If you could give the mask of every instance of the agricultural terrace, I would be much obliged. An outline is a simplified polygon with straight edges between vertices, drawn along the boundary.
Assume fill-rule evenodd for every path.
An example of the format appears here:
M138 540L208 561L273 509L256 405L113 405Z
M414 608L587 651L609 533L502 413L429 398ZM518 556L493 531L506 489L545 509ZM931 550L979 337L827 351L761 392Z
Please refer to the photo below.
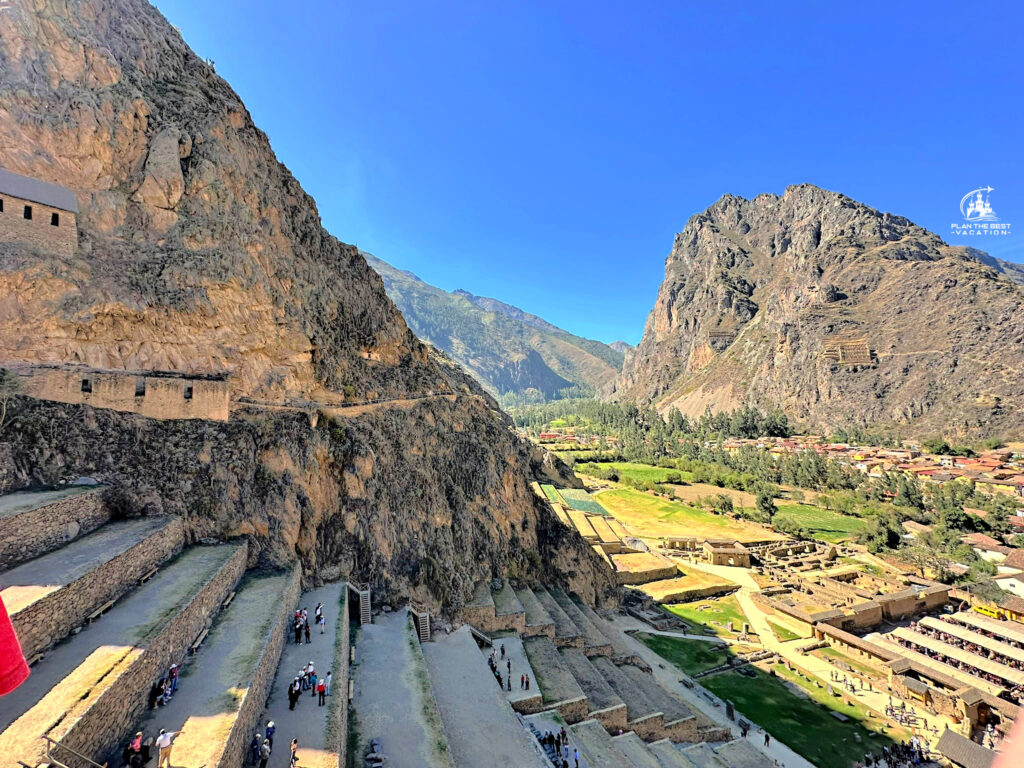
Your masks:
M725 638L733 638L742 632L743 624L748 621L734 595L715 599L670 605L664 605L663 608L683 620L688 626L688 634L711 634ZM730 624L734 627L731 631L727 628Z
M570 508L592 514L607 516L608 512L586 490L580 489L560 489L558 492Z
M713 574L701 570L683 567L677 563L676 567L680 574L675 578L650 582L642 585L637 588L658 602L668 602L685 601L696 593L709 594L703 590L715 589L722 591L734 590L738 585Z
M672 482L690 482L694 479L692 473L672 468L664 468L641 463L629 462L610 462L597 465L603 470L615 472L620 478L625 478L642 483L667 483L669 475L673 478ZM584 463L578 465L574 468L578 473L587 474L588 465Z
M776 526L781 526L787 530L806 529L810 537L829 543L834 543L855 537L868 526L863 518L849 516L809 504L777 504L778 511L773 521Z
M669 500L631 489L617 489L599 492L596 497L605 508L609 511L635 535L646 538L693 537L700 539L732 539L745 543L780 539L784 537L770 530L749 522L707 512L677 501Z
M674 495L685 502L696 505L699 499L723 495L727 496L732 500L735 507L753 508L756 504L756 496L748 492L700 483L694 483L686 485L677 485L673 486Z
M634 636L644 643L660 656L687 674L694 675L724 665L736 656L752 652L759 649L753 646L736 645L650 634L645 632L637 632Z
M541 489L550 502L567 506L560 494L559 491L549 484L542 484Z
M806 680L798 673L787 670L783 664L775 664L775 677L757 669L753 679L731 671L704 677L699 683L724 700L731 700L740 714L763 727L777 739L820 768L851 768L869 749L878 755L882 747L907 738L911 734L900 728L886 728L883 720L858 703L851 704ZM832 715L833 710L848 719L840 721Z

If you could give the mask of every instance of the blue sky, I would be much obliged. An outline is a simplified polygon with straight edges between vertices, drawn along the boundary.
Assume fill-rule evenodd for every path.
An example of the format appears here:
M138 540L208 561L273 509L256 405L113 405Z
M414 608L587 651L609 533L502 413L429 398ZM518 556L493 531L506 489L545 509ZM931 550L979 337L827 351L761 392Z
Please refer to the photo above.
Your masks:
M727 192L748 197L808 181L909 218L955 244L971 244L1007 260L1024 262L1024 167L1021 138L1024 73L1016 43L1024 12L1008 3L988 4L976 15L962 2L632 2L525 0L506 3L404 0L283 3L264 0L158 0L157 5L201 56L215 60L217 71L237 90L280 157L317 201L324 224L334 235L446 289L463 288L517 305L571 331L601 340L638 342L664 272L664 260L686 220ZM950 237L962 194L990 184L995 212L1013 225L1013 234L998 239Z

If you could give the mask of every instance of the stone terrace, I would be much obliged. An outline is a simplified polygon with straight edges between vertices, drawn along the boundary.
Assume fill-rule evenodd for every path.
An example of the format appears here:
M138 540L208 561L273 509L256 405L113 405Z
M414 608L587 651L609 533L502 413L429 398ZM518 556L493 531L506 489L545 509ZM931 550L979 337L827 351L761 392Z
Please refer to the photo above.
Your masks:
M571 672L587 698L589 715L600 722L610 732L626 729L627 715L625 704L582 651L574 648L563 648L561 652L564 664Z
M635 768L663 768L661 764L648 747L633 731L612 737L612 742L623 755L631 766Z
M604 728L596 720L591 719L569 726L579 741L589 768L632 768L632 765L618 749Z
M584 639L584 648L588 655L611 655L612 651L611 645L606 638L573 600L560 589L555 588L549 591L552 597L574 624Z
M422 646L431 685L456 766L515 766L519 768L550 768L506 700L500 696L495 682L468 628L464 627L448 635L435 635L435 640Z
M533 590L527 587L516 591L516 595L525 612L525 624L524 635L529 636L540 634L544 634L551 638L554 637L554 621L541 604Z
M0 496L0 569L5 569L45 553L95 529L110 520L110 511L101 500L101 489L94 486L74 486L69 488L38 492L21 492Z
M524 648L536 676L536 683L542 694L544 705L550 708L557 708L564 718L570 723L579 721L586 717L588 710L586 697L569 668L565 665L561 656L551 640L543 636L539 636L523 640Z
M582 648L584 640L578 628L565 612L558 604L549 592L543 588L536 588L535 593L536 597L553 621L555 629L555 642L559 645L569 645Z
M299 594L299 575L298 571L284 575L251 575L244 580L230 606L218 619L194 661L184 668L179 691L169 704L153 711L138 729L152 734L159 728L184 731L174 740L174 768L233 768L239 765L265 703L280 655L287 623ZM283 744L277 747L286 746L287 735L281 734Z
M0 594L10 614L26 657L31 658L71 632L97 610L131 589L140 578L182 549L184 536L182 522L177 518L143 518L109 524L61 548L16 567L0 575L4 588Z
M21 687L0 700L0 754L34 765L43 757L42 735L48 734L89 755L99 757L121 739L144 710L149 687L172 662L182 662L186 650L239 579L245 567L247 548L244 544L192 548L127 597L99 620L48 653Z
M664 738L664 717L661 711L632 680L621 667L616 666L612 661L604 657L596 657L591 660L596 669L602 674L610 686L624 702L627 708L627 726L646 741Z

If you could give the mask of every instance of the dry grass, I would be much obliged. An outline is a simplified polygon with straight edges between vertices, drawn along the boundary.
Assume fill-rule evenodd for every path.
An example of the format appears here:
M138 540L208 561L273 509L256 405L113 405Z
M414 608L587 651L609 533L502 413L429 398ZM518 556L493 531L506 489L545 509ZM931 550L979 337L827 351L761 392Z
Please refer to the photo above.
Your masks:
M641 552L643 553L614 554L610 556L618 571L637 573L673 567L673 562L652 553Z
M695 569L689 570L677 566L681 573L680 577L655 581L637 587L658 602L684 602L702 592L709 589L720 588L724 591L735 589L736 584L712 574Z

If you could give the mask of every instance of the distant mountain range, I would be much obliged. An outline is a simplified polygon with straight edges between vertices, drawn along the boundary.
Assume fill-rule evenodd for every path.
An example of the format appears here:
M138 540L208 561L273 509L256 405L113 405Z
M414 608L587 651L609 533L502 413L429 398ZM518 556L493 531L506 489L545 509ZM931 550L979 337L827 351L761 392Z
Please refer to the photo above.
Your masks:
M1024 268L973 249L950 246L934 234L897 215L878 211L840 194L808 185L789 186L784 195L764 194L750 200L728 195L687 222L666 262L665 277L639 346L628 356L614 397L696 415L748 405L779 407L810 428L823 430L852 425L891 428L905 435L1023 436L1024 420Z
M400 270L365 252L366 260L382 277L387 294L401 311L410 327L419 337L443 351L467 369L485 388L505 402L537 402L569 395L607 395L622 366L623 359L622 342L611 345L573 335L532 314L493 298L477 296L461 289L449 292L426 283L411 272Z

